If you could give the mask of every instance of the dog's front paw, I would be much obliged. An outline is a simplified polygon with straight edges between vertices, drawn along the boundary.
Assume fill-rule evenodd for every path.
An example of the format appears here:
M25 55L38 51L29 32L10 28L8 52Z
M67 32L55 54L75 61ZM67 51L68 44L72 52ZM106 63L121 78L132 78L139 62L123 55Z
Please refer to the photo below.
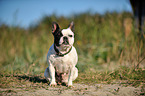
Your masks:
M67 85L68 88L74 88L74 86L72 85Z
M51 86L56 86L58 84L56 82L52 82L48 85Z
M67 87L72 88L73 88L72 82L69 82L67 86Z

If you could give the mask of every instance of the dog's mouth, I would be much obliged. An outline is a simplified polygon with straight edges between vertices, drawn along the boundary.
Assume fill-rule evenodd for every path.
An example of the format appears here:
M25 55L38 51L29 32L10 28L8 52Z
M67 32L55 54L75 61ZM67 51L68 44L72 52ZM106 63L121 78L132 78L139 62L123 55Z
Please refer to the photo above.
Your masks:
M70 48L71 45L70 45L68 41L64 41L61 45L61 48L64 50L68 50L66 49Z
M69 45L69 42L67 41L65 41L61 44L65 45Z

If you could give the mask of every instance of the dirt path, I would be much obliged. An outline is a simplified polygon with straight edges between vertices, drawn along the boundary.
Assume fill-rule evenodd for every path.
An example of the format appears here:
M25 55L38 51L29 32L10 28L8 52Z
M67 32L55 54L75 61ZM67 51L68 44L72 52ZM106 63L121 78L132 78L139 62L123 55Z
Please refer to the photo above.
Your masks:
M126 87L122 85L116 84L110 85L112 84L98 84L92 85L78 84L74 84L74 88L68 88L64 86L60 86L52 87L49 86L46 88L35 89L27 90L17 88L5 89L0 89L0 96L2 95L3 96L83 96L81 95L86 96L115 96L113 95L120 96L138 96L143 94L145 94L141 92L141 88L139 87L135 88L135 87L128 86Z

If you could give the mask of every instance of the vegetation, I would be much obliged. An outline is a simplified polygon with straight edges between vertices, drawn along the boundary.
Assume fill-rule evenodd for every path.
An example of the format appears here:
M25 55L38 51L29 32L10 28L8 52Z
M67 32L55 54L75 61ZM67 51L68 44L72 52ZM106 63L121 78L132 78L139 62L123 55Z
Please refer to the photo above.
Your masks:
M74 82L83 83L87 82L100 83L105 82L109 83L114 81L112 80L127 80L132 83L129 84L140 85L141 83L145 84L145 69L144 71L145 66L142 64L145 64L145 53L144 55L145 50L143 42L139 40L136 29L134 27L134 22L132 14L127 12L119 13L114 12L112 13L107 13L103 15L96 14L92 14L88 13L84 13L80 14L70 17L62 17L64 16L57 17L56 15L46 16L43 17L38 24L33 24L27 29L22 28L18 26L8 26L3 23L0 27L0 87L6 87L11 86L12 81L16 83L18 79L19 80L25 80L34 81L38 83L46 83L43 77L43 74L47 65L46 60L46 56L49 49L53 42L53 37L51 33L51 25L54 20L63 28L67 28L68 24L73 20L75 24L75 42L74 46L76 47L78 53L79 59L77 66L79 70L79 78ZM16 78L16 82L14 79L11 80L10 78ZM38 85L41 86L41 84Z

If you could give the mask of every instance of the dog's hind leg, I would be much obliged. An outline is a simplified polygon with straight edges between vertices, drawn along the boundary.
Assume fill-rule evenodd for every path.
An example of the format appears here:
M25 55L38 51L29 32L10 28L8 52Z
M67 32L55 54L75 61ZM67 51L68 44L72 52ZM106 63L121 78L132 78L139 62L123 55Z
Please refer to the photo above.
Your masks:
M47 68L46 67L44 74L44 75L46 79L46 80L50 82L51 78L50 77L49 69Z

